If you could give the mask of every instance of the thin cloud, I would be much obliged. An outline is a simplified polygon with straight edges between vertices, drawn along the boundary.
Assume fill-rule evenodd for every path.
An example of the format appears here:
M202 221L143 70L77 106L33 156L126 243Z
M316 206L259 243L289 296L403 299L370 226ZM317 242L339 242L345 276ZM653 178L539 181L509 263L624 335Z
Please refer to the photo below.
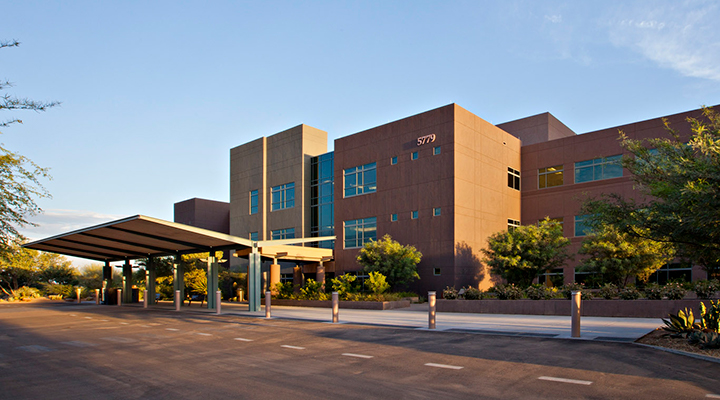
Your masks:
M31 219L32 222L39 226L33 227L29 226L19 230L22 234L32 241L95 225L121 218L124 216L105 214L82 210L73 210L49 209Z
M720 28L717 23L720 13L720 8L714 3L703 3L699 6L694 5L698 3L674 3L666 6L654 6L652 10L647 10L647 7L630 9L623 8L615 15L623 15L610 22L610 40L616 46L629 48L663 67L673 69L685 76L720 81Z
M562 15L545 15L544 18L548 21L555 24L563 22L562 21Z

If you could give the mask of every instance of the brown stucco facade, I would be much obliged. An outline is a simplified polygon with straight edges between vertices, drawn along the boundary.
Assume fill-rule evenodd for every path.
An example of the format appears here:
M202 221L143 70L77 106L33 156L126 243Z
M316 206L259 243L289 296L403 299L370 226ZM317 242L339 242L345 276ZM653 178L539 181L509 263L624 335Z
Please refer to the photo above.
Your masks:
M565 236L571 239L570 254L576 254L582 238L575 233L575 223L583 199L608 193L617 193L627 197L639 196L627 171L615 176L576 183L576 163L624 154L617 137L620 130L633 140L667 136L662 117L578 135L548 112L501 124L494 125L455 104L451 104L334 140L334 154L327 153L327 133L304 124L236 147L230 150L230 202L226 209L195 199L175 205L180 215L206 215L197 210L215 210L218 214L227 213L229 234L247 238L256 231L258 240L272 239L272 231L292 228L294 238L311 237L312 207L318 205L317 170L318 156L332 156L334 232L337 239L334 246L334 261L325 265L326 277L361 270L356 260L362 241L347 240L347 226L374 218L374 225L361 225L360 231L377 239L387 234L401 243L415 246L423 255L418 271L421 279L409 287L421 294L430 290L440 291L447 286L488 288L494 282L481 260L489 235L509 228L509 224L533 224L546 217L562 221ZM363 193L347 191L346 178L358 166L374 171L374 182ZM289 183L294 184L294 205L273 211L272 189ZM691 133L687 117L701 118L701 109L665 117L686 141ZM572 282L580 259L576 256L562 270L564 282ZM315 278L317 264L307 264L295 269L296 284L298 272ZM187 219L192 226L212 217ZM703 273L695 267L692 279L703 278ZM553 166L553 185L545 174ZM254 190L258 205L251 205ZM563 177L558 185L558 172Z

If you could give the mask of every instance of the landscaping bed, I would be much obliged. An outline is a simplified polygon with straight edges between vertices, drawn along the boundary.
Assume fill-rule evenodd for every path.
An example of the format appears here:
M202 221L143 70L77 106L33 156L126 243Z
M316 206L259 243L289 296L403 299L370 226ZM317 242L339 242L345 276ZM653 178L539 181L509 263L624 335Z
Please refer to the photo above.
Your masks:
M406 308L410 306L410 300L400 300L396 301L339 301L339 309L356 309L379 310L387 310L401 308ZM305 307L328 308L332 308L332 301L318 300L304 300L282 299L271 299L271 305L284 306ZM264 298L261 301L263 305L265 302Z
M673 350L681 351L705 356L714 357L720 361L720 349L702 349L699 347L688 343L687 339L683 338L671 337L668 332L658 328L642 337L636 341L638 343L661 347Z
M495 299L473 300L442 300L437 300L437 312L444 312L502 314L549 315L560 315L569 316L571 311L571 301L566 299L534 300L525 299L515 300L499 300ZM695 313L699 314L699 300L694 299L672 300L618 300L593 299L581 301L581 316L609 317L662 318L685 308L693 309Z

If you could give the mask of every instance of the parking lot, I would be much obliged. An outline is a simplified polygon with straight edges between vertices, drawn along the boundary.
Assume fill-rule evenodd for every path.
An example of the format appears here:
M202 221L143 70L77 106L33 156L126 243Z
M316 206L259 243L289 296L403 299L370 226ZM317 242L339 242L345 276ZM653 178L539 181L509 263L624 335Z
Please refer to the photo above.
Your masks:
M720 364L659 351L629 343L619 343L431 331L414 329L257 318L140 308L47 303L0 306L0 398L225 398L445 398L563 398L702 399L720 395Z

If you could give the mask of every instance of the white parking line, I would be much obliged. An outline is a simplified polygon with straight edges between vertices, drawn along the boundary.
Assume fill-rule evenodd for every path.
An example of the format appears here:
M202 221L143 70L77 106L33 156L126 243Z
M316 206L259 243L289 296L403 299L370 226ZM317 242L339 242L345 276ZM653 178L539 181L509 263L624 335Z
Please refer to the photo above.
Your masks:
M120 324L126 325L130 324L127 322L120 322Z
M558 382L568 383L584 385L588 385L592 384L592 381L578 380L563 378L543 376L542 376L537 379L542 380Z
M366 359L370 359L374 357L374 356L358 354L350 353L342 353L343 356L353 357Z
M234 340L246 342L250 342L254 340L251 339L241 338L234 338Z
M212 336L211 334L207 333L198 332L195 334L199 335L206 336Z
M458 370L462 369L465 367L459 366L448 365L442 364L431 363L427 363L423 365L427 366L441 368Z
M171 331L179 331L179 329L175 328L166 328L166 330Z
M92 317L86 317L88 316L84 317L86 319L92 319Z
M706 398L709 398L720 399L720 395L716 394L706 394Z
M306 349L303 347L287 345L281 345L281 347L286 348L293 349L302 350Z

